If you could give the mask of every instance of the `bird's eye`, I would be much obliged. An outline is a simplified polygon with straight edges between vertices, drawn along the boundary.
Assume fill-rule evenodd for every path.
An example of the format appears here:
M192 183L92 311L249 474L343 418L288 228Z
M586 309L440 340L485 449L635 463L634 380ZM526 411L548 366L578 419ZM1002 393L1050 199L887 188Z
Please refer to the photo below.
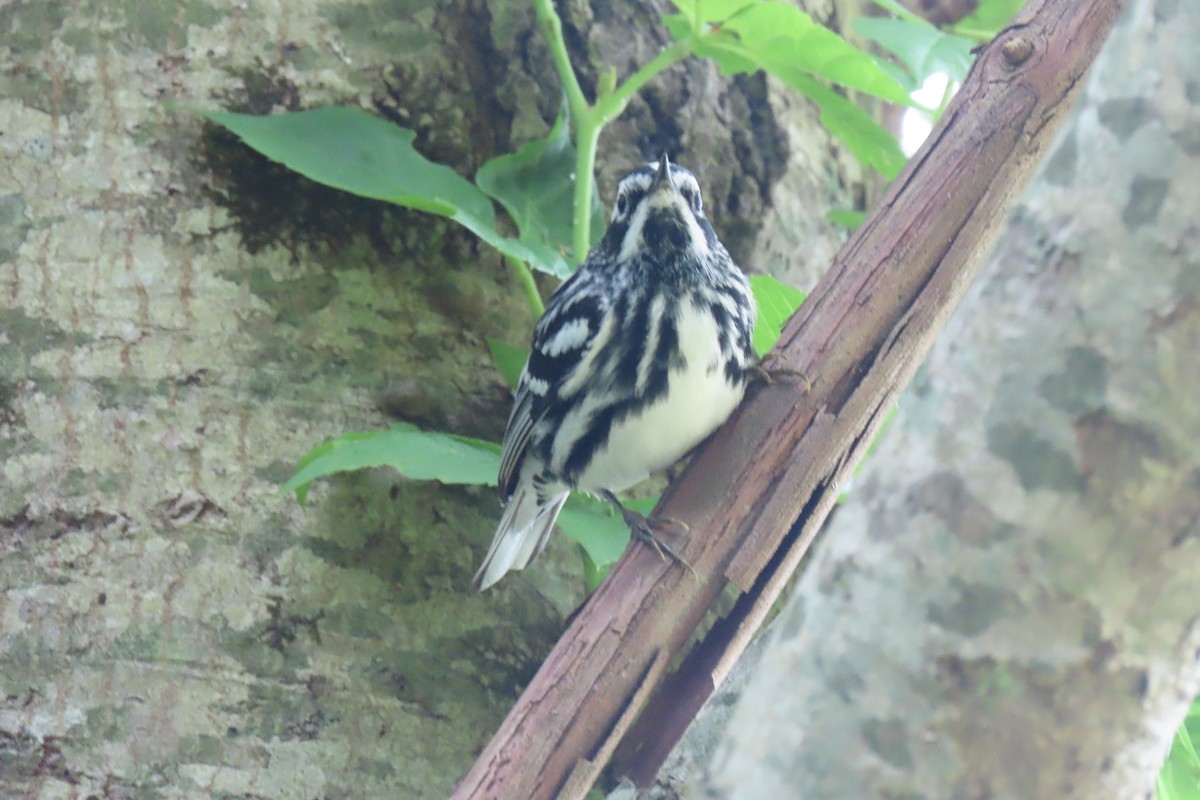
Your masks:
M616 205L616 212L618 216L624 215L628 208L628 196L623 194L617 198Z
M690 188L682 189L682 193L684 197L689 203L694 211L698 213L702 211L702 198L699 192Z

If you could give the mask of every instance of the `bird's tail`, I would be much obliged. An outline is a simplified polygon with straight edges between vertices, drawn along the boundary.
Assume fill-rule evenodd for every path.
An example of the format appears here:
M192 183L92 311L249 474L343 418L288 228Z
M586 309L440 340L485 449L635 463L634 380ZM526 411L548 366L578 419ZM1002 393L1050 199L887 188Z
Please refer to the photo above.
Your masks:
M507 506L495 534L490 548L473 580L473 590L480 591L488 588L511 570L522 570L544 550L556 520L567 498L567 493L551 497L545 505L539 503L536 492L523 486L516 491Z

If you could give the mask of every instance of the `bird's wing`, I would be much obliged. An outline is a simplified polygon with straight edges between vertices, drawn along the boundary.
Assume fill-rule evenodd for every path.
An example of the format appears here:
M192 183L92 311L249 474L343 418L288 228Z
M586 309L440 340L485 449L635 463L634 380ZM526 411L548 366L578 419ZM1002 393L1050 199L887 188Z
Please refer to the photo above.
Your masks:
M602 343L597 340L608 310L608 298L592 270L585 264L555 292L535 330L529 358L522 372L503 442L499 480L500 495L506 500L515 489L520 469L533 429L556 400L575 391L572 378L576 370Z

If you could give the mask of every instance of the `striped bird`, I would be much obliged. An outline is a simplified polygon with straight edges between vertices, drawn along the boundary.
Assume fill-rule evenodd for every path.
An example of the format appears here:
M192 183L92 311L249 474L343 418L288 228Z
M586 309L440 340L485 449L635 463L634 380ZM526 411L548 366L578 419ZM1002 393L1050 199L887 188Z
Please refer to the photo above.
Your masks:
M716 429L740 402L757 365L751 345L755 308L748 281L730 257L705 217L696 177L663 155L659 161L633 171L620 182L608 231L581 266L553 295L535 329L530 356L522 372L504 440L498 486L505 509L488 553L473 581L476 591L489 587L510 570L522 569L542 552L570 490L581 490L601 496L616 506L637 537L660 547L647 519L623 507L614 495L677 461Z

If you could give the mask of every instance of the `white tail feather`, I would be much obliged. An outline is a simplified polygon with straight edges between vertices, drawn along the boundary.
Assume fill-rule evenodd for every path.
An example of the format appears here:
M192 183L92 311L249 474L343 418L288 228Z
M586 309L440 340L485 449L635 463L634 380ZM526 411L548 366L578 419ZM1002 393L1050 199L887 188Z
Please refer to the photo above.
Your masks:
M520 487L511 499L502 517L490 548L473 580L473 588L479 592L489 587L511 570L522 570L544 550L558 515L567 498L566 493L554 497L544 506L539 504L535 492Z

